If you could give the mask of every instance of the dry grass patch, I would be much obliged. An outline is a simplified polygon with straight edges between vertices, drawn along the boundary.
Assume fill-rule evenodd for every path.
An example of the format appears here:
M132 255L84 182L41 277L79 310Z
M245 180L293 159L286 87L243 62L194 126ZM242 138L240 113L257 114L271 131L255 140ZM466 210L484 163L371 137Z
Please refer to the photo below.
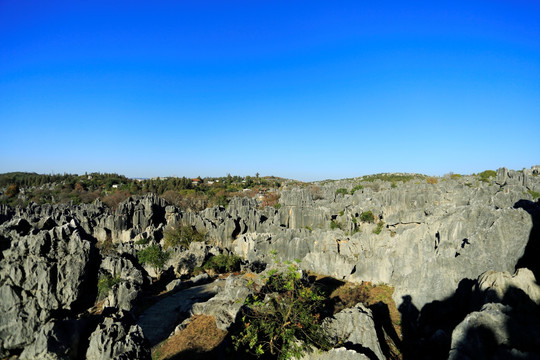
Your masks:
M199 315L201 316L195 316L185 329L156 346L152 352L152 360L158 360L187 358L194 359L202 359L209 358L208 354L217 348L221 342L225 339L227 332L217 328L214 316Z
M336 289L331 293L330 297L334 304L334 312L338 312L342 309L352 307L360 302L371 309L376 323L379 323L378 333L384 329L384 334L378 334L380 339L385 338L385 350L383 350L390 360L402 360L402 355L399 348L401 343L402 336L401 331L401 319L400 314L392 297L394 290L391 286L384 284L374 285L369 282L363 282L360 284L346 283Z
M334 290L330 296L335 302L335 306L334 311L337 313L343 309L355 306L359 301L369 307L382 302L387 305L389 313L390 319L397 333L401 335L401 323L400 314L392 297L394 290L391 286L384 284L374 285L369 282L362 282L361 284L347 283Z

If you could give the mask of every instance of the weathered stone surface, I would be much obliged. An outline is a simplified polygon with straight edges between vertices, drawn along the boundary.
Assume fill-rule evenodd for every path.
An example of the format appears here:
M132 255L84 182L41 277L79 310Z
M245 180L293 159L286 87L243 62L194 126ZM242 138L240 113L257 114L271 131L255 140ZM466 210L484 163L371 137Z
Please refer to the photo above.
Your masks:
M540 334L537 315L534 322L529 321L521 315L516 313L517 309L513 309L509 306L498 303L487 303L480 311L469 314L462 323L457 326L452 335L452 341L449 360L493 358L491 359L540 359Z
M86 352L86 360L127 359L151 359L150 346L143 333L141 327L131 322L128 317L121 318L117 317L107 317L100 323L95 331L91 334L89 346Z
M166 289L168 291L176 291L198 285L201 285L213 281L207 273L204 273L193 277L188 280L183 281L179 279L174 280L167 284Z
M301 268L347 280L389 283L395 287L394 300L399 304L404 296L410 296L414 305L419 308L432 301L450 296L462 278L474 279L487 270L512 271L523 256L530 239L535 220L530 209L524 209L519 202L530 197L524 184L525 176L529 187L540 182L540 177L502 169L497 179L486 183L473 176L454 179L448 178L435 184L416 182L399 183L395 188L384 182L357 192L352 196L333 196L337 187L351 188L350 183L326 184L321 185L323 197L316 200L309 189L297 189L282 191L279 221L271 223L256 233L248 230L231 244L235 252L250 261L268 260L270 250L275 250L279 260L301 260ZM373 233L377 225L361 221L360 213L372 210L377 222L383 222L380 235ZM330 230L331 219L343 229Z
M371 358L361 353L355 352L357 351L347 349L344 347L339 347L326 352L320 352L316 350L308 353L302 357L302 360L371 360Z
M144 313L140 315L137 321L152 346L167 338L178 324L188 317L194 304L198 302L203 302L216 295L220 290L222 286L222 282L216 282L195 286L175 293L163 299L147 309Z
M38 328L50 318L52 312L78 312L90 306L96 292L87 286L95 277L95 270L91 263L96 261L93 244L81 238L77 224L73 220L69 223L46 231L42 231L35 235L28 235L12 240L10 249L4 251L4 257L0 262L0 301L3 315L0 319L0 351L25 347L31 343Z
M237 276L229 276L225 282L225 286L218 294L207 301L194 304L191 312L195 315L201 314L215 316L217 327L222 330L227 330L234 321L247 296L253 292L247 285L248 281L246 278Z
M503 359L512 358L535 359L540 358L540 289L532 272L527 269L520 269L512 275L506 272L489 271L479 276L472 286L472 296L461 299L469 301L468 308L477 310L466 314L462 320L453 330L451 337L450 359L471 359L486 358Z
M25 348L20 357L21 360L36 360L41 359L45 360L62 359L77 359L82 357L84 353L84 349L80 349L80 342L83 338L86 324L83 320L54 320L43 325L37 333L35 338L31 345Z
M496 302L511 303L515 300L520 300L512 296L515 294L531 301L533 304L540 305L540 287L537 283L534 274L529 269L523 268L518 270L512 275L507 272L502 272L488 271L478 277L478 289L483 295L483 303ZM525 304L519 304L519 307L523 307Z
M385 359L382 351L380 347L371 311L361 304L357 304L354 308L345 309L324 321L322 326L330 341L335 344L344 344L347 349L354 350L359 353L365 354L370 359Z
M540 192L540 166L520 171L499 169L495 178L487 179L471 176L439 178L436 184L428 184L423 178L394 184L384 181L362 182L362 178L315 184L302 188L286 188L281 192L280 208L262 207L260 199L245 197L234 198L226 208L217 206L200 212L183 212L154 195L133 197L120 204L114 213L98 201L91 204L30 205L24 208L0 207L0 356L26 348L26 354L42 354L46 336L54 337L58 322L83 312L95 298L98 271L123 279L109 294L107 305L126 310L131 308L142 288L149 283L148 274L136 264L137 251L143 247L133 240L152 237L156 243L161 241L164 227L173 223L193 226L206 233L207 245L194 243L193 248L173 256L178 276L188 273L211 253L234 251L250 263L269 263L299 259L301 268L345 280L383 282L395 286L394 299L399 305L405 297L417 311L436 301L452 297L459 284L466 279L478 279L471 307L479 325L486 326L483 319L493 317L492 327L501 326L502 322L537 331L516 309L527 309L528 314L536 314L540 297L538 288L531 279L538 273L540 204L532 199L532 191ZM184 314L198 308L215 313L221 327L226 328L234 312L230 299L243 296L237 288L231 288L205 305L195 305L190 299L183 308L173 307ZM506 335L493 330L499 356L514 354L528 356L536 353L522 344L516 345L514 331L508 329ZM451 329L447 326L429 330L422 341L449 343ZM112 241L117 247L96 257L95 239L99 242ZM365 187L351 195L335 195L338 188L350 190L360 182ZM375 223L363 222L361 214L370 210L375 216ZM481 310L481 304L497 302L509 308L494 307ZM206 286L196 301L203 301L217 292L206 292ZM503 274L524 266L530 268L533 273L522 270L513 276ZM460 334L455 333L452 337L458 345ZM208 243L221 249L207 248ZM374 233L379 223L380 234Z
M172 256L167 263L172 265L176 276L181 277L192 273L195 268L202 266L208 254L209 249L205 243L201 242L195 242L195 241L189 244L189 249L186 250L182 249L176 249L172 254Z

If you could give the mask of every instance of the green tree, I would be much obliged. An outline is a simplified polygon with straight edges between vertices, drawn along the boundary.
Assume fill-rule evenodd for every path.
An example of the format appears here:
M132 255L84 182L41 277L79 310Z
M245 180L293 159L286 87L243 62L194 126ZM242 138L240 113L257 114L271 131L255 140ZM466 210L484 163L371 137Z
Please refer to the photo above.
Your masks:
M289 265L286 272L281 273L276 271L271 272L260 292L246 299L240 318L241 331L232 337L236 349L242 349L257 356L270 355L279 359L300 358L307 349L313 346L323 349L329 349L329 345L320 325L321 320L320 313L323 308L324 297L301 279L301 274L295 265Z
M170 257L170 253L162 250L159 245L155 244L156 245L151 245L142 250L138 252L137 257L140 264L146 264L153 267L159 279L164 265Z
M194 227L190 226L172 226L165 230L164 233L165 248L180 246L185 248L189 248L190 243L194 241L204 241L205 237L205 234L199 233Z

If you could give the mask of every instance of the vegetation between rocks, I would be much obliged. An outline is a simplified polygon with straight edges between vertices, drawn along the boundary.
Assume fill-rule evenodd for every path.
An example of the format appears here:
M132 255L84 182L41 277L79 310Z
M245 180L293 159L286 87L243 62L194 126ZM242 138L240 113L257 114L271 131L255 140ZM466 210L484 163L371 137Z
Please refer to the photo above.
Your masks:
M213 256L208 259L203 266L203 270L212 270L218 273L223 273L239 271L241 263L241 258L235 255L229 255L221 254L219 255Z
M160 273L171 254L167 251L163 251L159 245L155 244L149 246L142 250L137 253L137 258L140 264L146 264L152 267L159 278Z
M205 234L197 231L193 226L171 226L164 231L164 237L165 249L172 247L177 247L179 246L187 249L193 241L201 242L205 240Z
M324 297L316 290L302 279L301 273L294 264L290 264L285 272L272 271L260 291L246 299L240 318L241 331L232 337L236 350L245 351L258 357L269 354L280 359L299 358L311 346L327 350L330 346L320 325L321 321L321 314L324 304Z
M113 286L121 282L123 280L119 277L114 277L109 274L105 274L99 277L97 286L98 288L98 300L101 300L108 296L109 291L111 290Z

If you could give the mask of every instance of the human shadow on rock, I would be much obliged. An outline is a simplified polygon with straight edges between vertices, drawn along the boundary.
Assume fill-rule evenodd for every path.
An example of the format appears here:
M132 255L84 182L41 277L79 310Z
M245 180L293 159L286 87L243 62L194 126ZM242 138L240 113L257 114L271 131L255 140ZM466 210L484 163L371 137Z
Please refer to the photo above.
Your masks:
M403 297L403 302L399 307L402 319L403 349L404 359L446 359L450 348L452 332L457 325L472 311L478 310L480 306L474 299L475 285L476 281L468 279L462 279L454 293L450 296L442 300L436 300L427 304L419 311L412 302L412 298L408 295Z
M426 304L419 312L408 295L404 297L399 309L402 315L403 347L403 359L448 359L450 354L450 359L490 359L494 358L517 359L533 359L540 358L540 308L522 289L510 286L500 298L490 287L486 291L479 290L478 281L463 279L454 294L446 299Z

